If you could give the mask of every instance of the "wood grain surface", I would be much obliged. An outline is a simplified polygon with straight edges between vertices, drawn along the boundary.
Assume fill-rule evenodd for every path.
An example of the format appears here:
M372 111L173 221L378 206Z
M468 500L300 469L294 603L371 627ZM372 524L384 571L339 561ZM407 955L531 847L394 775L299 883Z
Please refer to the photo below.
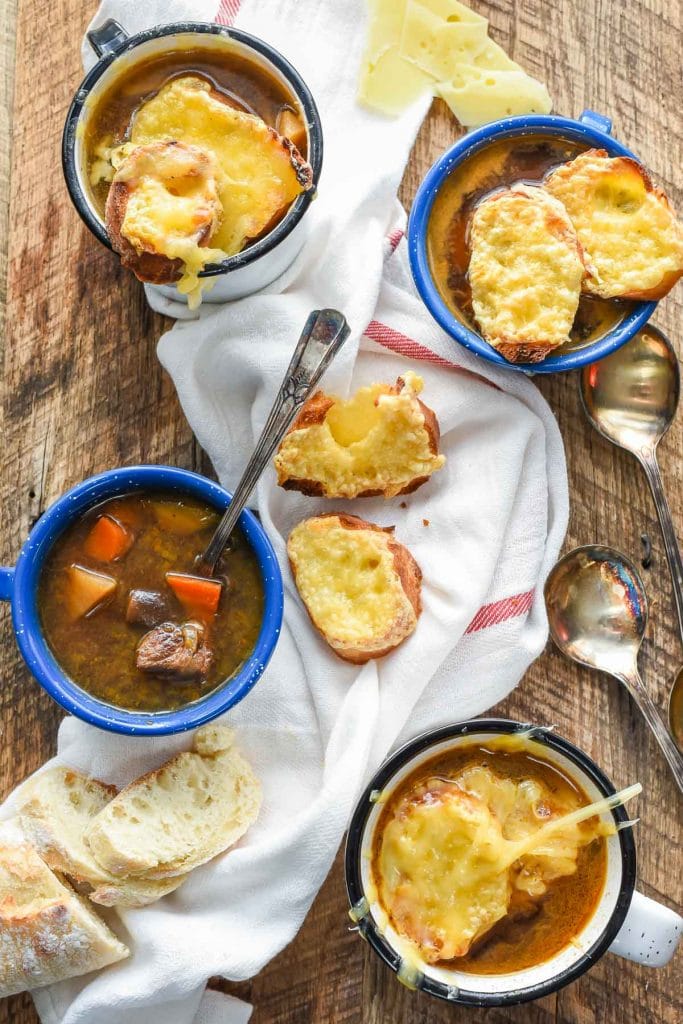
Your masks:
M32 523L64 489L96 471L121 464L160 460L209 472L154 351L165 322L148 311L141 288L89 234L69 204L61 174L59 150L64 113L80 77L80 35L96 7L94 0L20 0L15 25L13 0L3 0L0 15L0 132L0 301L8 294L2 389L1 562L12 563ZM579 981L551 997L519 1008L482 1011L458 1009L404 989L348 928L340 857L295 941L250 983L220 986L255 1003L252 1024L429 1024L526 1022L530 1024L682 1024L680 957L665 970L648 970L608 955ZM683 7L678 0L479 0L475 6L490 17L494 36L531 72L548 83L557 111L575 116L588 106L614 117L615 134L638 152L679 208L683 210L683 89L680 54ZM496 713L549 724L587 750L619 785L640 779L646 795L639 802L639 885L645 893L674 907L682 896L680 801L655 745L627 698L608 680L567 664L550 646ZM640 665L653 696L663 707L674 672L683 661L664 555L652 502L638 467L629 456L609 447L583 422L575 375L561 375L538 383L557 415L566 444L572 508L567 546L595 541L612 544L639 562L643 532L652 537L652 565L644 574L652 615ZM18 657L7 610L0 611L1 797L53 752L60 712L31 678ZM427 166L460 132L445 106L435 103L416 143L401 193L407 207ZM683 412L660 448L662 467L679 535L683 535ZM655 320L680 346L683 288L659 307ZM28 995L0 1003L0 1024L33 1024L37 1019ZM7 188L8 120L14 29L17 37L9 194Z

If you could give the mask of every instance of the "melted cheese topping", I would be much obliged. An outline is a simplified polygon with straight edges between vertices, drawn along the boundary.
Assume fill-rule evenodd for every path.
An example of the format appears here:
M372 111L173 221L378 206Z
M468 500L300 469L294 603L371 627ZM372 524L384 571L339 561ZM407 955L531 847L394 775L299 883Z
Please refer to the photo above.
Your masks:
M465 768L450 781L435 779L400 801L382 833L373 875L380 901L400 936L412 942L428 964L465 955L474 942L507 914L514 887L522 890L539 899L553 879L575 872L579 849L599 836L615 833L614 825L595 817L614 803L614 798L584 808L577 793L575 803L558 805L545 785L532 779L518 781L502 778L485 766ZM624 800L640 790L636 787L619 795Z
M649 189L635 162L622 158L610 158L597 152L588 152L559 168L547 179L546 186L565 206L594 268L586 283L586 290L607 298L656 289L669 276L680 275L683 270L683 228L661 193Z
M577 309L585 270L574 230L563 206L541 188L518 186L488 198L475 209L470 226L471 258L468 272L472 291L472 305L483 335L494 347L500 343L556 346L567 342Z
M369 491L378 491L387 497L394 497L413 481L430 476L445 465L445 457L433 452L422 409L417 398L423 387L422 379L408 371L399 390L383 384L375 384L361 389L348 401L336 399L321 422L290 431L283 441L275 459L280 484L290 480L311 481L321 486L323 496L352 498Z
M341 525L337 516L312 518L297 525L291 534L288 543L288 553L293 566L297 588L316 627L336 649L363 647L366 651L381 650L389 644L392 634L397 633L399 642L416 626L417 619L414 609L405 594L395 567L388 534L371 529L349 529Z
M111 160L115 166L134 148L168 141L185 143L202 151L212 162L221 217L209 239L211 248L198 245L187 232L188 210L180 203L171 201L167 190L150 181L140 193L138 205L131 215L140 219L140 225L134 232L139 239L141 233L153 243L154 251L184 260L185 270L178 288L198 300L201 288L197 276L206 264L218 262L241 251L249 241L263 233L284 211L303 190L289 150L281 138L260 119L228 105L213 93L208 82L191 76L173 79L141 106L135 115L129 143L112 151ZM123 231L134 230L128 218Z

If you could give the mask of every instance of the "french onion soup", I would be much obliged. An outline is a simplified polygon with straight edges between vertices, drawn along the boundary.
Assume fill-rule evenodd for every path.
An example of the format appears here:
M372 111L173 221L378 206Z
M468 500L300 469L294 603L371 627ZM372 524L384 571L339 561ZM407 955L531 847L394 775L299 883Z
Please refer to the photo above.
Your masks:
M663 192L653 184L644 168L630 157L611 157L605 150L590 149L576 141L549 134L531 134L494 140L456 165L434 199L427 230L427 251L431 275L445 305L464 325L477 332L510 362L538 362L554 351L567 352L595 342L617 327L634 309L633 300L657 300L668 292L683 273L683 229Z
M515 972L547 961L576 939L595 911L605 884L607 861L605 837L616 830L596 814L582 821L580 809L592 805L575 781L543 756L541 746L518 735L459 745L428 760L403 779L390 794L381 809L372 838L370 870L372 893L394 930L421 961L467 973L485 975Z
M235 531L212 580L194 575L196 557L203 552L221 516L214 507L174 493L135 493L105 502L91 510L58 537L43 566L37 597L42 630L58 664L77 685L98 699L124 709L146 712L170 711L205 696L237 672L255 648L262 620L263 587L257 558L239 529Z
M203 269L236 254L275 228L298 196L313 187L312 171L307 161L307 131L298 102L278 80L253 61L228 49L170 50L127 68L98 99L85 124L85 147L88 181L94 207L104 220L112 246L142 281L177 284L179 291L188 295L190 306L197 304L208 281L198 279Z

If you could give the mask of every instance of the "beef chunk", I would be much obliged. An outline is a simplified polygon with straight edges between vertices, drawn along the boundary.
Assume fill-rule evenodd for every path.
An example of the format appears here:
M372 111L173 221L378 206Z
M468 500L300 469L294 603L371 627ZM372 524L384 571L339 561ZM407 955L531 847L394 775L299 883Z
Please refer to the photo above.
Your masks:
M189 622L179 625L169 622L164 622L144 635L138 645L136 653L136 667L143 672L178 679L187 679L206 678L213 659L213 652L206 642L204 630L200 625L194 622Z
M132 589L129 594L126 612L126 623L143 626L148 629L157 626L170 619L175 612L168 596L159 592L139 589Z

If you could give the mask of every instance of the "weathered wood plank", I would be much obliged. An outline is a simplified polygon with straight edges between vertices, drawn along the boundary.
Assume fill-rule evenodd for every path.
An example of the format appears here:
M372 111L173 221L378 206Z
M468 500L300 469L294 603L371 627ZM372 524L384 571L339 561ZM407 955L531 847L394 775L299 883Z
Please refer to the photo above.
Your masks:
M9 242L8 325L3 386L5 466L0 490L3 562L14 558L32 520L69 484L116 463L149 460L196 466L200 458L171 387L155 360L155 343L163 324L145 308L141 290L87 234L70 207L62 182L58 155L62 118L79 77L78 39L96 4L90 0L60 0L50 7L25 0L19 10ZM655 973L608 956L578 983L537 1004L486 1013L457 1010L404 990L348 928L340 857L298 937L252 982L224 988L255 1002L254 1024L439 1024L446 1021L587 1024L677 1024L683 1017L675 966ZM666 0L596 0L588 5L565 0L481 0L476 6L490 17L494 34L531 72L548 81L559 111L576 116L585 106L613 114L616 135L636 150L682 208L683 100L679 46L683 8ZM571 666L549 647L497 713L551 724L594 756L619 785L639 778L646 790L639 807L639 874L642 891L671 904L681 900L680 829L672 814L677 797L656 748L627 699L610 682ZM652 694L663 704L673 672L683 660L656 516L640 472L631 457L610 448L583 422L574 374L538 382L559 419L567 450L572 506L567 546L596 540L613 544L638 562L641 533L648 532L653 542L652 567L643 571L651 606L651 620L641 665ZM4 611L0 665L3 735L0 763L3 794L51 754L60 715L20 665ZM460 132L443 104L436 102L417 140L401 193L407 206L428 165ZM679 535L683 534L683 415L661 446L662 466ZM656 320L677 343L683 305L681 289L661 305ZM37 1020L28 997L0 1003L0 1023L31 1024ZM0 226L2 164L0 155Z

